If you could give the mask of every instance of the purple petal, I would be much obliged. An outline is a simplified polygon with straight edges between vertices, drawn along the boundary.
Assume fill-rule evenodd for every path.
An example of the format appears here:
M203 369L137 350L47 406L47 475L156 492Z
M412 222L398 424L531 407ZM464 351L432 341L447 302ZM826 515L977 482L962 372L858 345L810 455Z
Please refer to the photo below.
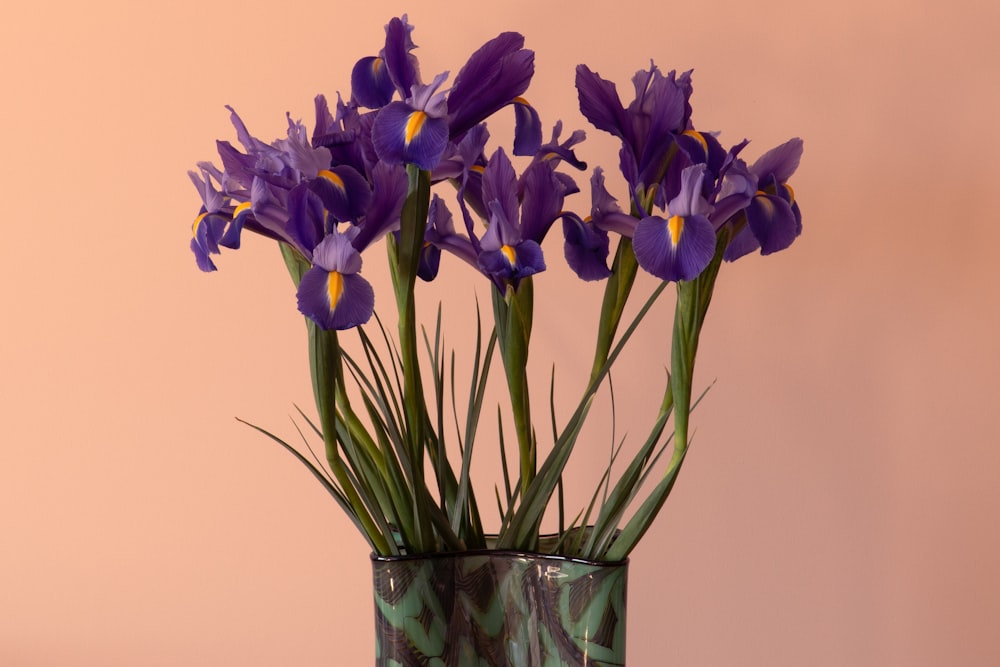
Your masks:
M665 281L693 280L709 263L714 255L716 238L712 224L705 218L697 215L690 217L673 216L669 221L656 216L646 217L637 224L633 238L633 247L637 261L644 270Z
M313 264L327 271L333 271L343 274L354 274L360 271L362 264L362 259L360 254L351 243L347 236L335 230L323 238L313 251Z
M310 190L306 183L302 183L290 192L288 203L288 233L297 246L311 252L325 235L325 215L323 203L319 196Z
M368 321L373 313L374 295L371 285L361 276L352 274L343 274L314 265L303 276L299 286L297 296L299 310L321 327L328 330L341 330L353 328Z
M371 201L372 193L367 180L355 169L349 166L343 165L320 171L317 178L310 181L309 186L321 199L325 207L337 221L355 221L367 211Z
M738 259L759 249L761 245L748 225L745 225L731 240L725 251L724 260L728 262L736 261Z
M589 122L599 129L610 133L631 144L632 134L627 118L625 109L622 105L615 84L603 79L584 65L578 65L576 71L576 85L581 112Z
M565 239L564 252L568 265L582 280L591 281L604 279L612 274L607 265L607 259L609 255L609 238L607 233L573 215L566 215L563 219L563 230Z
M499 284L511 283L515 285L522 278L544 271L546 267L541 247L533 241L525 241L512 245L505 245L496 250L483 250L478 259L480 270Z
M197 241L197 239L193 238L190 243L190 247L195 257L198 268L204 272L216 271L217 268L210 258L208 253Z
M696 164L684 169L681 174L680 192L668 202L668 209L671 215L678 216L704 216L709 214L712 209L711 205L704 199L703 190L706 168L704 164Z
M367 211L356 235L352 240L354 247L361 251L386 234L399 228L401 211L407 194L408 182L405 170L400 165L392 165L385 162L378 162L372 172L373 188L369 211Z
M506 32L489 41L472 54L455 79L455 83L448 97L448 108L452 137L460 137L468 130L520 96L526 91L534 72L534 52L523 49L524 37L518 33Z
M396 90L384 59L374 56L369 56L358 61L353 68L351 78L352 96L361 106L373 109L381 108L390 102Z
M406 15L401 18L393 18L385 28L386 36L384 58L390 77L403 98L409 97L412 87L420 82L419 72L417 66L416 58L409 53L415 47L410 34L414 28L407 23Z
M540 118L537 112L524 98L519 97L514 99L515 123L513 154L520 156L533 156L540 150L542 139L542 130Z
M483 202L492 209L492 202L497 202L506 222L512 225L517 223L519 206L516 174L512 165L502 148L498 148L490 159L483 173Z
M379 111L372 128L372 138L375 149L380 159L393 164L412 163L425 170L432 170L440 161L448 142L448 124L444 119L431 117L425 112L414 109L402 102L393 102Z
M779 183L787 182L797 168L799 164L803 150L803 141L798 138L794 138L766 152L749 169L762 180L772 175Z
M762 256L788 248L801 232L801 223L791 205L779 196L773 195L759 195L754 197L747 209L747 217L750 228L760 244Z

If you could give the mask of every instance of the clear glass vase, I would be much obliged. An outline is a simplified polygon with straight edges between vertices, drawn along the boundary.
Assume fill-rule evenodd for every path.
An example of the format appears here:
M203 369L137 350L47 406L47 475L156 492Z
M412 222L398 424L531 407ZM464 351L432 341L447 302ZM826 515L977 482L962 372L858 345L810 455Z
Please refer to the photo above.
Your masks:
M444 667L607 667L625 665L627 562L605 563L516 551L488 550L396 557L373 556L377 667L404 667L430 665Z

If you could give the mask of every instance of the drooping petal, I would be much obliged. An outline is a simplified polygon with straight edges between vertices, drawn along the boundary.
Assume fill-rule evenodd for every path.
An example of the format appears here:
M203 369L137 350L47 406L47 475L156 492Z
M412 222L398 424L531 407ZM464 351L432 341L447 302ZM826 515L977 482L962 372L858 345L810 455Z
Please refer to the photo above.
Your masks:
M395 87L384 59L376 56L369 56L358 61L353 68L351 78L352 96L361 106L372 109L378 109L388 104L396 91Z
M321 170L314 179L309 182L310 187L321 199L325 207L337 221L355 221L367 211L371 201L372 193L367 180L351 166L342 165L326 170Z
M748 225L744 225L729 242L724 255L724 260L728 262L734 261L759 249L761 245Z
M759 194L753 198L747 209L746 213L749 226L760 245L762 256L785 249L790 246L795 239L801 232L801 220L788 202L777 195Z
M198 267L203 271L207 272L217 270L209 255L212 254L219 254L219 240L222 236L228 220L227 216L217 213L210 213L203 210L195 219L192 226L192 232L191 249L195 256Z
M559 216L562 210L565 186L549 162L532 162L522 176L522 195L520 219L521 238L528 239L541 243L551 226Z
M233 249L239 249L241 244L241 237L242 231L248 222L251 222L251 228L253 228L253 219L250 202L243 202L234 208L232 221L219 241L219 245Z
M709 263L714 255L716 238L713 226L705 217L698 215L687 217L675 215L666 220L658 216L648 216L637 223L633 239L633 247L639 266L656 277L666 281L693 280Z
M312 254L313 265L303 276L298 289L299 310L325 329L348 329L367 322L373 312L374 296L371 285L358 274L362 265L361 255L352 245L347 236L334 230L318 244Z
M483 250L478 259L479 267L482 272L493 279L498 285L511 284L516 287L519 280L530 275L544 271L546 267L541 247L536 243L530 240L511 245L504 245L495 250Z
M574 215L563 216L564 252L567 263L577 276L586 281L592 281L604 279L610 276L611 272L607 265L607 259L609 255L609 238L607 232L597 228L590 222L585 221Z
M448 124L446 120L432 117L423 111L415 109L402 102L393 102L379 111L372 128L372 140L376 151L380 159L393 164L412 163L425 170L432 170L439 162L447 146L448 138Z
M439 270L441 253L441 249L431 243L426 243L422 246L419 258L417 272L417 276L426 282L430 282L436 278Z
M353 328L367 322L373 313L374 293L370 284L359 275L327 270L319 266L315 265L303 275L297 293L298 309L325 330L341 330Z
M540 117L535 109L522 97L514 98L515 124L513 154L520 156L533 156L539 151L542 141L542 129Z

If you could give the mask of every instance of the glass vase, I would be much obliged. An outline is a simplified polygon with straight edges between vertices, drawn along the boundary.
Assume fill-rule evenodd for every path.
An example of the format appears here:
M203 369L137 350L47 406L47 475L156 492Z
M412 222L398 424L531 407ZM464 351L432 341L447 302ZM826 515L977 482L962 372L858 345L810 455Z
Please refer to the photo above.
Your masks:
M605 667L625 665L627 562L605 563L518 551L486 550L396 557L372 556L376 631L376 667L438 666L443 667Z

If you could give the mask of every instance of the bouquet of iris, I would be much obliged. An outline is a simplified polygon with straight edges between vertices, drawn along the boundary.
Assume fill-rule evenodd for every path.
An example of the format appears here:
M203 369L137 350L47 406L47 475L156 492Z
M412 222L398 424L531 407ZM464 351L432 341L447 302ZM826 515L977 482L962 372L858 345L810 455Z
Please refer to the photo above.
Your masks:
M317 419L300 413L305 429L324 443L325 463L262 428L309 469L365 536L374 553L385 556L493 548L552 553L598 561L623 561L640 540L670 493L688 450L694 364L700 335L722 264L756 251L764 255L787 248L801 232L801 215L788 181L798 165L803 143L796 138L766 152L750 165L741 156L747 140L726 149L713 134L695 129L691 119L692 73L661 72L654 64L633 76L635 98L625 107L614 85L582 64L575 71L580 110L589 123L621 140L620 168L629 198L623 206L609 193L601 167L591 173L589 211L571 212L566 201L580 190L571 173L588 169L573 150L585 137L579 130L564 139L558 121L546 142L539 114L524 97L533 74L534 56L518 33L504 32L474 52L447 88L448 72L425 82L414 54L413 28L405 16L389 21L383 49L353 65L349 98L316 97L313 132L289 116L287 137L268 143L255 138L230 108L240 146L218 141L221 167L202 162L190 175L204 203L194 223L191 246L200 269L213 272L220 248L239 248L244 231L276 240L297 290L298 308L305 318ZM595 396L645 314L670 284L677 298L662 398L650 431L619 471L610 462L590 504L567 521L561 490L563 476ZM606 282L590 372L573 414L563 426L537 428L528 377L535 277L547 268L542 241L558 221L563 232L565 261L582 280ZM467 399L460 407L438 324L430 335L416 322L417 280L434 280L443 257L459 258L492 285L492 326L478 324ZM487 529L470 472L491 369L499 355L509 395L504 414L514 432L490 434L505 475L495 490L499 524ZM363 256L384 239L394 291L395 332L374 314L375 292L361 272ZM503 148L488 150L487 118L514 111L513 160ZM639 270L658 278L657 288L627 320L626 309ZM542 517L558 507L558 534L543 540ZM340 344L343 331L355 337L353 354Z

